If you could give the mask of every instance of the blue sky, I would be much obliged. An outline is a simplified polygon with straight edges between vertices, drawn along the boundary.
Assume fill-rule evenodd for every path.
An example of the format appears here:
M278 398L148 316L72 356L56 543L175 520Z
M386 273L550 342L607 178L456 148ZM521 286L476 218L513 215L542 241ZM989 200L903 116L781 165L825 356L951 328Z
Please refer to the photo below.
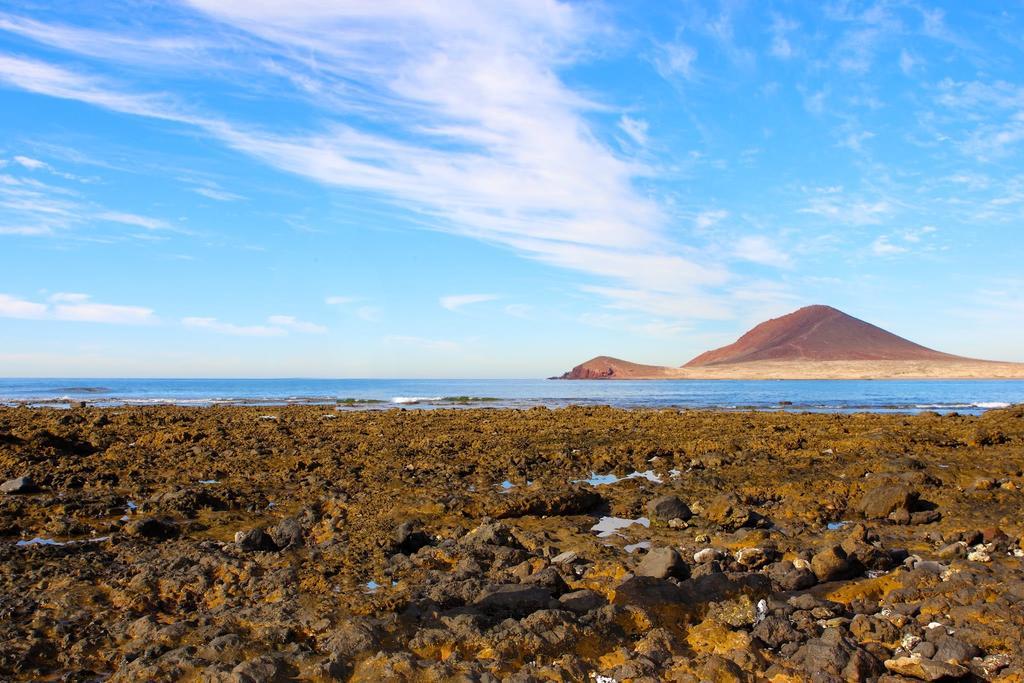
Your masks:
M522 377L551 375L599 353L658 364L681 364L701 351L730 342L754 323L810 303L827 303L927 345L963 355L1023 361L1024 303L1024 5L1017 3L798 2L556 2L552 0L458 1L194 0L187 2L4 3L0 15L0 376L149 376Z

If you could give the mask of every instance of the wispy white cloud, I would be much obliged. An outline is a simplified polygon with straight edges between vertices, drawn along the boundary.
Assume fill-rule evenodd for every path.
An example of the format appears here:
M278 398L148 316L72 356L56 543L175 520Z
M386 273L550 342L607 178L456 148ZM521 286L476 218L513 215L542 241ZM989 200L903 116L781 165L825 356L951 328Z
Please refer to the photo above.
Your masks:
M107 304L92 302L89 295L76 293L56 293L49 298L49 302L35 302L17 298L10 295L0 294L0 317L32 319L43 319L68 321L136 325L143 324L151 324L157 321L152 309L144 307Z
M810 114L821 115L825 110L825 103L828 96L828 91L823 89L813 92L804 94L804 107Z
M793 266L792 258L775 244L769 237L756 235L742 237L735 241L734 254L739 259L778 268L789 268Z
M878 236L872 243L870 248L872 253L877 256L885 257L901 255L912 251L918 252L934 250L934 245L927 244L939 230L934 226L928 225L918 228L905 230Z
M770 30L772 40L770 46L769 53L773 56L780 59L787 60L793 58L797 52L793 46L789 35L799 29L799 24L780 15L776 14L773 18Z
M876 238L871 245L871 249L874 254L878 256L891 256L906 253L909 248L892 243L890 237L884 235Z
M273 315L268 318L268 322L272 325L296 332L310 334L323 334L328 331L325 326L305 321L300 320L293 316L285 315Z
M215 188L204 186L192 188L193 192L216 201L226 202L237 201L243 199L241 195Z
M304 2L286 8L218 0L193 0L193 7L253 37L274 62L306 77L308 90L358 92L350 98L319 98L322 128L279 131L262 129L201 113L163 93L138 93L119 82L32 59L0 56L0 81L31 92L88 103L114 111L194 127L226 145L281 169L329 186L370 193L416 213L425 228L450 232L518 250L523 256L603 280L609 292L646 291L652 299L704 298L708 305L678 308L691 317L728 315L729 299L711 293L733 277L723 263L685 242L653 195L637 190L638 182L656 172L640 161L620 156L595 136L587 117L605 106L575 92L559 77L559 70L580 55L579 46L594 35L592 18L584 6L556 3L464 3L440 13L426 5L391 2L345 5ZM753 55L737 43L730 14L716 16L706 31L737 64L752 63ZM681 42L663 48L656 63L680 77L694 78L695 50ZM633 297L615 296L609 303L643 310L649 305ZM639 142L646 134L638 119L623 120L628 134ZM408 40L392 40L397 24ZM316 54L315 64L296 55ZM358 106L360 117L348 116Z
M756 64L756 58L754 52L750 49L739 44L735 37L734 18L732 14L732 7L728 4L723 3L722 10L719 16L703 23L703 28L718 44L729 60L739 67L750 68Z
M147 324L155 322L153 311L149 308L133 306L125 306L84 302L71 304L58 304L54 306L53 314L56 319L70 321L119 324Z
M243 325L222 321L214 317L184 317L181 322L186 327L203 329L222 334L237 336L268 337L284 336L292 332L304 334L325 334L328 330L325 326L302 320L290 315L273 315L268 317L265 324Z
M971 123L966 133L953 132L957 137L957 144L964 154L982 161L1000 160L1016 152L1024 141L1024 86L1001 80L956 81L950 78L945 78L937 84L936 102L955 111L957 123L965 119Z
M70 303L80 303L86 301L91 298L89 294L70 292L58 292L50 295L49 299L51 302Z
M863 147L863 143L877 136L873 131L860 130L858 131L849 131L840 139L839 146L844 147L853 151L858 152L864 151Z
M671 81L680 78L690 81L696 80L698 76L696 65L698 54L697 50L689 44L678 42L661 45L655 58L654 63L660 75L664 78Z
M887 200L883 199L872 201L849 197L843 194L828 194L823 196L811 197L808 206L799 210L802 213L814 215L842 224L853 225L872 225L881 223L884 217L894 210L893 205Z
M48 164L40 160L25 156L18 155L12 158L16 163L25 168L31 170L37 170L50 168Z
M239 325L231 323L222 322L213 317L184 317L181 322L186 327L202 329L222 334L237 336L270 337L282 336L287 334L287 329L270 325Z
M675 320L657 320L641 321L632 316L609 313L585 313L579 317L579 321L588 326L612 330L618 332L625 332L645 338L676 338L691 328Z
M510 304L505 306L504 310L507 315L519 318L528 318L533 310L533 306L526 304Z
M46 317L48 312L48 307L43 303L33 302L17 298L13 296L5 294L0 294L0 317L22 319L40 319Z
M216 47L215 43L189 38L168 38L156 36L132 37L125 29L107 31L41 22L29 18L8 13L0 13L0 31L16 34L42 44L70 52L90 57L123 61L137 65L157 65L179 69L184 61L196 61L204 58L209 65L210 54Z
M337 124L324 133L278 135L247 130L225 121L188 112L164 96L127 94L109 83L35 61L0 57L0 79L33 92L83 101L117 111L197 126L233 147L278 167L330 185L380 193L421 213L429 226L516 248L525 256L633 285L650 277L639 269L680 248L667 238L665 214L655 202L635 191L632 180L651 171L640 164L618 158L591 134L583 114L596 106L572 92L557 78L552 65L565 58L564 47L577 41L585 30L576 10L561 4L553 14L526 11L495 37L491 15L474 9L469 20L388 5L373 8L304 6L288 13L209 1L198 6L289 51L319 49L317 73L362 83L388 99L391 112L407 109L420 134L448 143L443 150ZM722 267L699 266L690 259L672 257L676 281L686 281L689 288L718 281ZM422 22L424 40L400 45L387 37L394 21ZM458 51L438 50L453 30L463 36ZM457 152L458 141L472 151ZM364 25L352 35L353 21ZM697 282L709 274L713 282Z
M38 60L7 55L0 55L0 82L30 92L62 99L74 100L122 113L196 125L204 123L201 119L178 112L173 104L165 96L149 95L140 95L118 92L115 86L105 80L79 73Z
M166 221L150 217L125 212L108 211L96 214L96 218L103 221L108 221L143 228L147 230L155 230L166 229L171 227Z
M648 145L648 133L649 125L645 120L623 115L618 122L619 128L625 132L633 142L642 147Z
M698 213L694 221L694 226L699 231L706 231L722 221L729 217L729 211L721 209L715 209L713 210L708 210Z
M439 299L439 304L444 308L453 312L461 310L465 306L492 301L500 298L496 295L490 294L465 294L463 295L452 295L444 296Z
M356 309L355 313L357 317L367 322L379 322L383 316L383 312L381 308L373 306L362 306Z
M901 71L907 76L911 76L918 65L920 61L905 48L900 50L899 63Z
M674 320L705 319L723 319L727 317L728 307L719 299L692 290L689 294L666 293L644 289L634 289L593 286L582 286L582 291L598 295L607 300L606 307L613 309L639 312Z
M351 314L363 321L374 323L380 322L383 316L383 312L380 307L372 305L364 304L350 309ZM346 296L334 295L325 298L325 303L331 306L346 307L364 300L359 296Z

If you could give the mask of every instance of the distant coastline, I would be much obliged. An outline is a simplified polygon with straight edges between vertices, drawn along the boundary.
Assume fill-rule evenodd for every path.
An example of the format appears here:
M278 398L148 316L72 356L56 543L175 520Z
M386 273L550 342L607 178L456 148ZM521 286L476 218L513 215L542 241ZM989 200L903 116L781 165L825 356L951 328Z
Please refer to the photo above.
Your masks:
M1024 379L1024 363L979 360L942 352L915 343L829 306L812 305L755 326L732 344L703 353L680 367L644 365L608 356L598 356L561 375L558 379L626 379L757 380L790 379L794 380L955 379Z
M759 361L698 367L675 367L642 365L607 357L598 357L576 367L555 379L570 380L900 380L957 380L1024 379L1024 363L965 360L937 361L885 361L863 360L815 361Z

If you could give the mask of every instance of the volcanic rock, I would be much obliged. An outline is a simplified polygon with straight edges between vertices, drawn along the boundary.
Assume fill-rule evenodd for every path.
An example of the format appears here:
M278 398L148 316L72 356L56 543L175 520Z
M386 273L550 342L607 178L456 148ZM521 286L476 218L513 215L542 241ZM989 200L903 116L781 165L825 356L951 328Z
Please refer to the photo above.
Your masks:
M597 592L592 590L585 589L563 594L559 597L559 601L563 607L577 613L584 613L598 608L606 604L604 596Z
M262 529L255 528L237 532L234 537L234 542L242 549L248 551L273 551L278 549L272 538Z
M886 668L894 673L926 681L937 681L947 679L957 679L968 675L968 670L961 666L924 658L918 655L916 656L909 656L886 660L884 664Z
M673 548L662 547L650 550L635 571L636 576L644 576L662 579L672 576L678 576L685 575L687 567L678 552Z
M728 530L734 530L748 526L754 526L760 517L743 503L735 493L723 493L713 499L703 513L704 517Z
M904 485L898 484L890 484L877 487L864 494L857 506L866 518L884 518L897 511L905 511L908 516L919 497L919 493Z
M141 517L132 519L122 528L125 534L132 536L157 540L164 540L176 537L179 533L179 528L173 521L165 519L152 517Z
M547 588L537 585L508 584L488 586L474 599L474 604L478 607L489 611L524 616L538 610L547 608L552 601L552 594Z
M813 556L811 563L811 569L820 582L825 582L833 581L849 577L853 572L846 553L841 546L832 546L821 551Z
M653 521L660 521L667 522L674 519L688 520L692 517L692 513L689 507L680 499L676 496L669 495L665 495L648 502L647 507L648 517Z

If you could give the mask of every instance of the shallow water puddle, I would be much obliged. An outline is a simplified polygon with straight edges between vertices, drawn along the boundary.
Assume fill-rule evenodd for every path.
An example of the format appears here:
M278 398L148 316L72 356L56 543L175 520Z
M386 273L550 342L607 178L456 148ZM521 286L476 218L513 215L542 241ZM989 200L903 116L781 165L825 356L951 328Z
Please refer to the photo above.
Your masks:
M572 483L586 483L592 486L596 487L613 484L626 479L644 478L654 483L662 483L662 479L652 470L642 471L635 471L630 473L623 477L619 477L614 474L602 474L592 473L589 478L583 479L573 480Z
M509 480L505 480L496 486L502 489L500 492L503 493L507 493L512 489L517 487L518 485L514 483ZM528 487L533 485L534 481L532 480L527 480L525 486ZM470 486L471 490L475 490L476 489Z
M366 588L368 593L374 593L382 588L381 584L371 580L366 583ZM393 587L397 586L398 582L393 580L392 580L390 585Z
M627 528L633 525L639 525L649 529L650 521L647 517L642 517L635 519L631 519L605 516L601 518L595 525L591 527L591 531L597 532L598 538L606 538L613 535L616 535L619 530Z
M213 479L208 479L206 480L198 480L197 484L198 483L204 485L215 485L221 483L217 480Z
M624 546L624 550L628 553L632 553L638 550L650 550L652 546L651 541L642 541L637 543Z
M846 526L852 523L846 520L828 522L826 526L829 531L833 531L841 529Z
M36 537L29 540L22 540L15 543L16 547L41 546L63 546L88 543L94 543L103 542L109 540L109 536L103 536L94 538L62 542L48 538Z

